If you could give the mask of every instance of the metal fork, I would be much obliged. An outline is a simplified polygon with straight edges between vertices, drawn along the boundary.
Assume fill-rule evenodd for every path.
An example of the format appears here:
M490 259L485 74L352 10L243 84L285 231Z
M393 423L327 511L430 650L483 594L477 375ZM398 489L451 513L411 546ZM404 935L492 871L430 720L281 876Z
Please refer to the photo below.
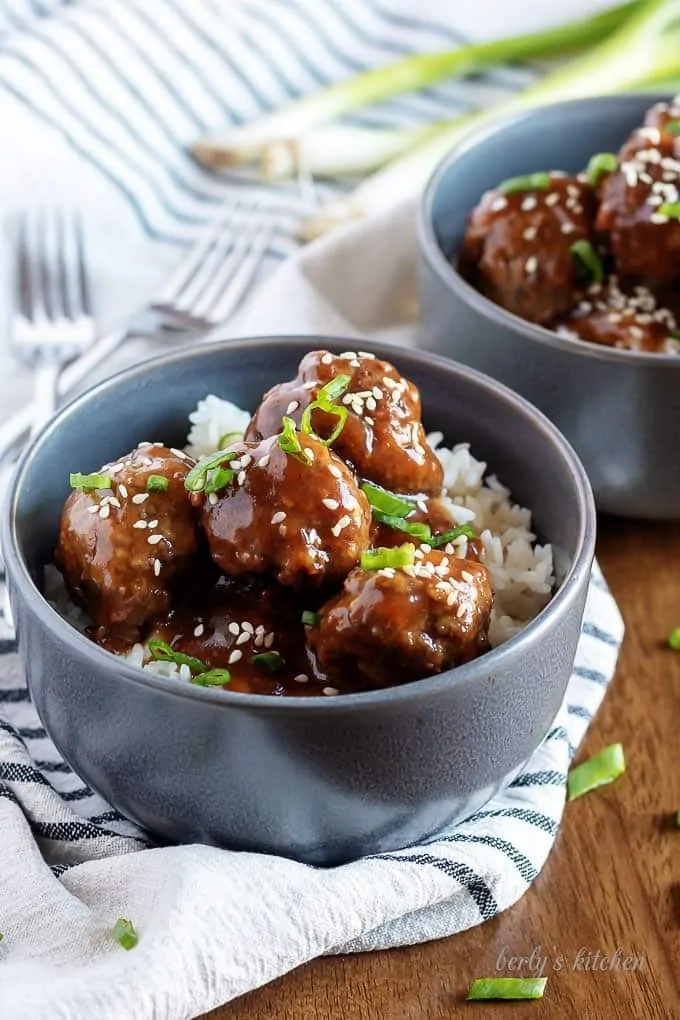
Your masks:
M31 434L35 434L53 414L56 406L58 375L65 364L82 354L95 338L95 324L91 309L85 260L82 221L79 213L61 208L37 210L20 214L17 226L16 249L16 302L11 328L11 348L16 355L34 368Z

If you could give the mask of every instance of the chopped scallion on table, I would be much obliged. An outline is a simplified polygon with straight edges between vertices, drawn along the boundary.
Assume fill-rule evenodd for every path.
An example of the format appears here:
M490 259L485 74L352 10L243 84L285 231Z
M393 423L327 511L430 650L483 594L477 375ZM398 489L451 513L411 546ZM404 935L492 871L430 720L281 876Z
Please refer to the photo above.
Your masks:
M158 492L167 491L169 484L169 482L167 478L163 476L154 474L149 476L147 480L146 489L149 492Z
M275 651L268 651L270 652L259 653L252 656L251 660L252 664L263 670L264 672L272 674L279 672L285 664L285 660L279 652Z
M510 194L535 190L547 190L550 185L550 175L546 172L539 172L526 175L509 178L505 180L498 185L498 190L506 196Z
M602 261L591 243L585 240L579 240L570 246L570 252L577 264L577 273L582 277L584 282L591 284L602 284L604 277L604 270Z
M220 686L230 682L231 678L231 674L229 670L216 668L217 669L207 670L194 676L190 680L191 684L205 687Z
M113 928L112 933L114 938L124 949L129 950L133 949L138 943L138 936L133 925L132 921L123 918L119 918Z
M594 155L590 160L586 172L586 176L589 184L593 187L597 185L601 176L606 173L616 172L618 165L618 158L615 153L603 152Z
M615 781L625 772L625 761L623 747L619 742L605 748L600 752L586 761L570 770L568 774L568 800L571 801L597 788Z
M202 674L207 672L208 668L202 661L197 658L176 651L167 643L159 639L151 639L148 644L149 650L154 659L162 661L168 661L173 662L178 665L187 665L193 673Z
M467 995L467 1000L518 1000L539 999L543 997L547 981L546 977L538 978L486 978L476 979L471 986Z
M314 627L319 625L321 618L321 613L310 611L303 611L301 619L304 626Z
M365 551L361 556L361 568L365 570L377 570L387 568L398 568L413 565L415 558L415 546L409 542L400 546L391 548L381 547Z
M668 640L668 645L672 650L676 651L680 651L680 627L678 627L673 629L669 635Z
M111 477L105 474L91 473L93 474L70 473L69 480L71 488L87 491L112 488L112 481Z

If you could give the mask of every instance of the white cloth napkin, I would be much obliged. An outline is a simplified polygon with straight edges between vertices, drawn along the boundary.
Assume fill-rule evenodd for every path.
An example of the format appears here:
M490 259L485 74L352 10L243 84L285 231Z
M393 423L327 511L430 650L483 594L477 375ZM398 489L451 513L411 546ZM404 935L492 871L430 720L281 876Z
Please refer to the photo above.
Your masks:
M0 641L0 933L0 1017L4 1020L128 1020L178 1020L198 1015L321 954L359 951L416 943L462 931L495 915L519 899L545 863L562 817L567 766L611 680L624 628L618 610L597 568L593 572L576 664L564 704L548 736L519 777L481 812L427 844L324 871L276 858L196 846L159 848L100 799L59 759L29 700L13 640ZM441 46L444 40L492 24L494 35L576 13L576 5L509 5L502 0L468 3L444 6L435 0L313 0L241 5L223 0L155 0L83 0L73 4L16 0L0 9L0 113L15 142L0 166L0 193L5 210L49 193L78 199L90 212L93 267L103 324L121 317L144 300L178 257L178 243L189 238L216 207L205 195L232 197L243 186L216 181L187 164L180 152L198 120L217 128L227 100L239 117L260 109L247 84L255 81L270 103L282 99L281 73L299 91L350 73L352 67L380 63L411 47ZM415 315L413 208L405 207L339 233L283 263L223 334L323 332L413 343ZM0 415L7 414L26 398L29 376L13 367L5 350L0 378ZM119 916L133 919L141 940L127 953L111 939L111 927ZM151 150L121 126L111 109L151 131L151 110L157 118ZM300 201L293 193L263 192L267 201L291 217ZM139 342L122 350L101 375L154 349ZM399 122L422 103L439 101L435 95L381 112ZM103 59L94 61L90 35L126 76L131 90ZM178 117L178 100L159 88L160 70L192 113ZM272 262L295 247L283 228L271 253ZM446 100L470 96L471 85L451 85L438 94ZM266 52L271 74L260 76L258 45ZM182 174L203 198L190 197ZM135 45L149 58L144 67Z

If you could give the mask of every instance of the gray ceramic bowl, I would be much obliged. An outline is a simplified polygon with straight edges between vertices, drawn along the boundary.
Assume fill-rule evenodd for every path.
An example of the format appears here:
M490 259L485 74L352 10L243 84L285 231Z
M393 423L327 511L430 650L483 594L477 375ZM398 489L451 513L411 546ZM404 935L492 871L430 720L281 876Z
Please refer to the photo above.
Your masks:
M618 150L630 132L642 122L645 109L668 96L625 95L573 101L521 114L473 137L446 157L428 184L420 209L419 232L421 255L420 287L422 323L421 346L484 371L527 397L554 421L580 454L591 481L599 510L632 517L680 518L680 470L678 466L678 438L680 434L680 357L624 351L561 337L512 315L478 293L453 268L446 257L459 249L468 215L484 191L508 177L545 169L582 170L592 153Z
M252 409L268 386L293 375L305 351L320 347L342 352L351 342L308 337L260 339L196 347L148 362L95 387L65 408L23 456L4 516L2 537L20 646L33 700L50 736L72 767L117 809L168 841L200 841L241 849L280 853L313 863L331 863L407 845L476 810L534 751L554 719L573 665L594 547L595 518L591 492L582 466L559 432L528 403L485 377L441 359L381 344L380 355L392 361L422 389L426 426L441 429L450 443L466 440L512 488L515 497L534 510L538 536L554 543L561 584L552 602L524 631L501 648L451 672L389 690L322 699L279 699L172 683L118 661L65 623L39 593L42 568L51 558L70 470L91 471L148 437L180 445L185 441L187 414L210 391Z

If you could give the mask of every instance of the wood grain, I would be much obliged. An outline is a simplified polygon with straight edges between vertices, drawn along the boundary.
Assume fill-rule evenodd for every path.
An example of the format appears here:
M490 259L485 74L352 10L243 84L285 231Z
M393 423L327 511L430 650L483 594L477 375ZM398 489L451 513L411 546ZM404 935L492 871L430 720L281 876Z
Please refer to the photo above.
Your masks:
M667 634L680 623L680 526L602 520L598 548L599 561L623 611L627 630L617 676L578 756L584 758L617 739L624 744L629 771L618 783L569 804L557 843L541 875L519 903L493 921L451 938L409 949L318 960L209 1014L211 1020L446 1020L474 1016L543 1020L575 1017L614 1020L669 1020L680 1015L680 832L674 828L674 814L680 807L680 656L663 647ZM465 1003L466 989L475 977L495 975L499 954L528 957L536 947L547 960L545 972L549 977L545 998L541 1002L494 1005ZM576 969L579 950L611 956L620 946L625 955L642 957L642 966L635 971Z

